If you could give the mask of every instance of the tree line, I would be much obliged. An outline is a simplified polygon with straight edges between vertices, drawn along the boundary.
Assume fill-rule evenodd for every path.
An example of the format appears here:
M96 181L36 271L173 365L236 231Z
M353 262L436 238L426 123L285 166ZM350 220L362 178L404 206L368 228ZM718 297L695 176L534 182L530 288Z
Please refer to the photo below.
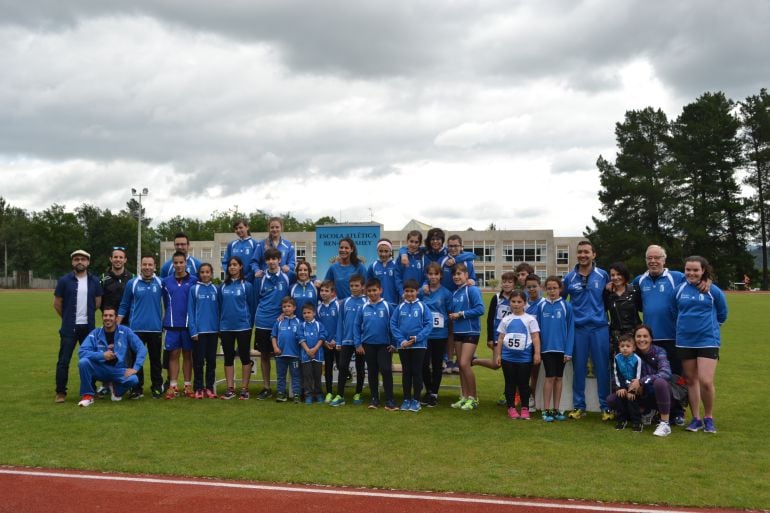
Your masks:
M108 258L113 247L126 247L129 270L134 271L137 246L137 229L139 203L132 198L121 211L115 212L85 203L69 212L63 205L55 204L41 211L29 211L10 205L4 197L0 198L0 274L6 267L9 275L14 271L24 272L31 270L38 277L56 277L71 270L70 253L76 249L86 249L92 256L91 271L98 274L109 268ZM142 207L142 253L157 255L161 241L172 240L176 232L183 231L193 240L213 240L215 233L232 232L232 225L235 219L244 218L248 220L252 232L266 232L270 217L280 217L283 221L285 231L314 231L317 225L336 223L336 218L326 216L314 221L309 219L300 221L289 213L277 215L258 210L247 214L236 212L215 212L206 220L178 216L151 227L152 219L145 216Z
M770 207L767 188L770 157L770 96L764 88L758 93L737 103L720 92L705 93L684 107L676 119L670 121L663 111L652 107L627 111L623 121L616 123L615 132L618 151L614 163L600 155L596 164L600 175L601 189L599 193L601 217L592 217L594 227L586 227L585 234L599 250L598 263L605 266L614 261L624 261L635 274L645 271L644 253L648 244L659 244L667 248L669 265L676 266L685 256L697 254L706 257L715 269L718 283L723 286L742 280L744 274L757 279L754 262L748 246L759 245L762 254L761 287L768 289L767 238ZM748 186L751 193L748 197L741 193L741 183Z

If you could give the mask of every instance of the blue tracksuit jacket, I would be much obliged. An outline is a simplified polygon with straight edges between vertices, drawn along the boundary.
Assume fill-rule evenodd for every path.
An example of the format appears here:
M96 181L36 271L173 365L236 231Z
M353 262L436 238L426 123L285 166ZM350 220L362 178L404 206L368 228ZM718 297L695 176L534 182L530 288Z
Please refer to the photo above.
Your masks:
M275 322L272 331L272 335L276 340L276 344L281 351L279 358L299 358L301 350L299 343L302 335L300 320L295 316L290 318L284 318L283 320Z
M118 311L118 315L124 317L129 314L127 325L135 332L161 332L163 315L162 306L162 281L154 275L148 280L138 277L132 278L126 285Z
M138 371L142 368L147 352L147 348L133 331L128 327L117 324L114 339L113 351L116 355L117 359L116 367L121 368L128 368L127 363L129 356L129 349L132 351L135 358L132 368ZM105 363L103 354L108 348L108 342L103 328L96 328L87 336L80 346L78 353L80 359L85 358L95 363Z
M720 327L727 319L728 310L724 294L718 287L712 284L707 293L702 293L693 285L686 281L678 287L676 294L676 300L678 308L676 339L676 347L689 348L697 348L720 347Z
M448 255L441 259L440 263L442 267L442 275L441 284L451 292L453 292L457 289L457 285L453 282L452 274L453 266L449 266L447 262L450 258L454 258L455 263L464 263L467 267L469 279L476 281L475 268L473 262L476 257L474 253L470 252L462 252L454 257L449 257Z
M604 303L604 289L609 280L608 273L594 265L590 273L585 280L578 272L577 264L574 270L565 276L562 296L566 299L568 295L573 308L575 324L578 327L598 327L609 326Z
M312 281L309 281L304 284L297 282L290 287L290 296L294 298L296 303L296 312L301 314L302 308L305 304L309 303L315 306L318 301L318 293Z
M363 344L388 345L391 343L389 326L392 309L391 305L384 299L380 299L380 301L373 303L367 300L360 309L357 309L353 332L354 336L354 344L357 348Z
M552 352L560 352L567 356L572 357L575 342L574 323L571 305L561 298L554 301L546 299L540 303L536 317L540 328L541 353Z
M165 314L163 320L163 328L188 328L188 306L189 292L190 288L197 283L197 277L191 274L188 274L178 282L173 274L162 280L163 290L163 301Z
M188 299L188 311L189 325L188 329L191 336L196 336L200 333L219 333L219 327L220 310L219 299L219 291L216 285L212 283L206 284L200 281L190 288Z
M401 299L403 291L398 289L396 274L396 264L392 259L384 263L378 260L373 263L367 270L366 279L376 278L380 280L382 287L382 297L393 306L397 305Z
M644 322L650 326L655 340L673 340L676 336L677 306L675 296L676 290L684 280L684 276L681 272L664 269L660 275L653 277L647 272L637 277L633 283L640 290L644 315Z
M350 277L357 274L361 276L365 279L366 275L366 269L360 262L357 266L351 265L344 266L336 262L329 267L324 280L330 280L334 282L335 286L336 295L339 300L343 300L351 295L349 284Z
M233 280L235 281L226 282L221 285L219 290L220 304L220 331L240 331L251 330L255 312L254 300L255 300L252 284L244 280Z
M339 303L333 298L328 304L321 301L318 302L316 318L323 326L328 338L324 340L328 342L337 341L337 333L340 316L339 313Z
M320 341L327 341L327 333L322 323L317 320L314 320L310 322L301 321L301 338L300 342L304 342L310 350ZM312 361L323 362L325 358L324 353L325 347L321 344L313 359L301 348L301 362L304 363Z
M432 317L432 330L429 336L429 340L446 340L448 337L448 314L451 308L452 302L452 294L446 287L440 286L436 290L432 290L429 294L425 294L421 288L418 296L423 303L430 309Z
M186 271L197 278L198 269L199 269L202 262L196 258L188 255L187 260ZM159 278L164 279L169 276L173 276L174 272L173 267L173 259L170 259L162 265L160 273Z
M417 253L406 253L409 260L409 266L402 265L400 257L395 264L396 285L401 295L403 292L403 285L406 280L413 279L419 284L425 283L425 268L428 262L425 256L421 251Z
M433 318L429 307L425 305L422 301L417 300L413 302L405 301L399 304L390 321L390 327L394 343L399 350L422 349L427 348L427 340L433 328ZM411 346L402 348L401 344L413 336L416 336L416 342Z
M294 271L296 267L296 256L294 248L291 242L282 238L276 246L270 241L264 239L258 240L250 264L243 263L250 267L252 275L258 270L267 271L267 264L264 259L264 254L265 250L271 248L278 249L281 254L281 258L279 264L282 269L284 265L289 267L290 271Z
M482 297L478 287L473 286L464 285L453 292L451 310L452 313L464 312L462 316L453 322L453 332L459 334L480 335L480 319L484 312L484 307Z
M272 329L277 319L282 313L281 306L281 302L283 298L289 295L290 288L296 278L293 273L286 274L279 270L278 273L274 274L267 272L260 278L255 279L254 285L254 302L255 314L254 327L262 329Z
M243 239L236 239L227 244L222 261L222 268L227 274L227 269L228 263L231 257L236 256L240 258L243 268L243 272L249 281L253 281L254 273L250 272L251 268L251 261L255 253L258 243L250 236Z
M339 309L339 317L336 340L338 346L351 346L355 345L354 338L356 315L358 311L366 301L365 296L350 296L341 302Z

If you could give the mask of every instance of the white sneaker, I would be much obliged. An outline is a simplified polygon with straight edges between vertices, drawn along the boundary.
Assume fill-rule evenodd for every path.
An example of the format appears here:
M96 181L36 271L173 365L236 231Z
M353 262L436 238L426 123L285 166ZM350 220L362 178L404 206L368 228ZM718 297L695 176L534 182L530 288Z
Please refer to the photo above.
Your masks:
M529 398L529 409L532 413L532 411L536 411L536 402L534 396L534 395Z
M656 436L661 437L665 437L671 434L671 430L670 425L666 422L660 422L653 434Z
M112 383L110 383L109 387L111 399L111 401L116 402L122 401L123 397L119 396L115 394L114 387Z
M91 406L94 402L93 396L87 395L85 396L84 396L82 400L78 402L78 406L81 407L86 407Z

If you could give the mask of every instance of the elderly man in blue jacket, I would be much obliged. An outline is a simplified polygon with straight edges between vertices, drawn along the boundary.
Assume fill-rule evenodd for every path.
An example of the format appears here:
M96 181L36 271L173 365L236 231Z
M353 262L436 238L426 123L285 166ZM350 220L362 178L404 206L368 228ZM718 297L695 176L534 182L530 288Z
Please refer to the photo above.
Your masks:
M121 401L124 392L138 385L137 371L142 368L147 353L147 349L139 338L130 328L116 323L117 316L114 307L106 307L102 313L103 327L94 329L86 338L81 345L79 351L79 370L81 382L80 391L82 400L77 404L81 407L87 407L94 403L94 392L93 385L94 379L112 383L112 401ZM135 356L133 366L128 367L127 362L130 357L129 349Z

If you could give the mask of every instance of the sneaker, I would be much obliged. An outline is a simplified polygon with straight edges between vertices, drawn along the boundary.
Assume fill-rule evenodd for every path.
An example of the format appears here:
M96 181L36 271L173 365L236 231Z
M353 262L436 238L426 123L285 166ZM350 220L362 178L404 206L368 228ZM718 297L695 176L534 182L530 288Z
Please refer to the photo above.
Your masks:
M452 373L455 374L459 374L460 372L459 364L455 362L455 363L452 364Z
M685 418L682 416L675 416L672 421L673 425L680 426L684 426L685 424Z
M385 404L384 409L387 411L398 411L399 408L398 408L393 400L387 400Z
M170 385L170 381L167 379L163 384L161 388L162 392L164 393L169 389Z
M443 367L442 372L444 374L452 374L452 365L450 362L446 362L445 366Z
M431 394L429 392L425 392L425 393L420 401L420 404L423 406L427 406L430 400L430 398Z
M451 404L451 408L460 409L462 406L466 400L466 398L462 396L460 396L458 400L455 402Z
M507 410L508 417L511 419L518 419L520 416L517 410L513 407L509 407Z
M191 384L185 384L184 387L184 393L185 397L190 398L195 398L195 394L193 390L193 388Z
M505 406L507 403L507 401L503 392L498 398L496 402L497 405L501 406Z
M275 397L275 401L278 402L286 402L288 401L288 397L285 393L281 392L278 392Z
M271 398L273 394L272 395L272 390L268 388L263 388L262 391L255 397L259 400L265 400Z
M78 406L81 407L86 407L90 406L94 403L94 399L92 395L87 394L82 397L81 401L78 402Z
M530 411L536 411L536 402L534 396L534 395L529 398L528 407Z
M530 420L530 413L528 407L522 407L521 409L520 418L523 420Z
M133 389L128 392L127 398L131 400L136 400L140 399L144 397L143 391L140 389Z
M604 410L602 413L601 418L603 422L614 420L615 416L614 412L610 410Z
M671 429L669 423L661 421L656 428L653 433L654 436L663 437L669 436L671 433Z
M204 398L204 394L203 390L197 390L196 389L194 398L197 399L202 399Z
M312 405L313 403L313 399L312 395L306 395L304 402L305 404Z
M411 412L418 412L422 409L419 401L415 399L413 399L409 408L410 413Z
M632 431L635 432L642 432L643 430L643 425L640 423L634 423L632 426Z
M345 405L345 401L343 397L339 395L338 395L328 404L333 407L338 407L343 406Z
M653 419L656 413L657 413L656 410L649 410L649 411L643 414L642 413L641 420L643 425L647 425L648 426L652 425Z
M327 393L323 401L324 402L327 404L331 403L334 397L331 393Z
M554 419L557 421L565 421L567 418L563 411L559 410L554 410Z
M427 401L426 406L430 408L435 407L437 406L437 402L438 398L436 394L430 394Z
M293 396L293 403L296 404L301 404L302 401L300 395L298 394ZM312 403L312 398L311 401Z
M627 425L627 421L618 419L620 420L617 420L615 427L616 430L624 430Z
M122 395L117 395L116 396L114 387L111 383L109 386L109 392L111 401L115 402L119 402L122 401L123 397Z
M248 390L249 389L241 389L238 399L241 400L249 400L250 398L250 394Z
M151 394L154 399L160 399L163 395L161 388L151 388Z
M704 427L704 433L716 434L717 432L713 420L713 418L706 417L703 419Z
M353 396L353 404L356 405L361 405L363 402L363 400L360 393L358 393Z
M56 403L64 403L66 400L66 394L61 393L57 393L54 401Z
M691 421L689 425L684 429L691 432L696 432L701 430L704 426L704 422L701 419L694 417Z
M553 422L555 419L554 412L550 410L543 410L542 413L542 417L543 421L548 422Z
M325 399L323 395L322 394L318 394L316 397L316 403L321 404L325 403Z
M467 411L474 410L478 408L478 400L472 397L468 397L460 408L462 410Z
M96 392L96 396L102 398L106 397L110 393L110 389L104 386L100 386L97 390Z
M217 399L218 397L214 390L212 389L205 389L204 392L206 398L213 399Z
M169 386L165 394L165 399L172 399L176 398L178 394L178 390L176 386Z
M237 396L236 395L233 388L228 388L225 393L221 396L221 399L226 400L230 400Z
M409 399L404 399L399 409L401 410L399 411L408 411L410 408L411 404L411 400Z
M582 418L585 417L586 411L580 408L576 408L567 414L568 418L577 420Z

